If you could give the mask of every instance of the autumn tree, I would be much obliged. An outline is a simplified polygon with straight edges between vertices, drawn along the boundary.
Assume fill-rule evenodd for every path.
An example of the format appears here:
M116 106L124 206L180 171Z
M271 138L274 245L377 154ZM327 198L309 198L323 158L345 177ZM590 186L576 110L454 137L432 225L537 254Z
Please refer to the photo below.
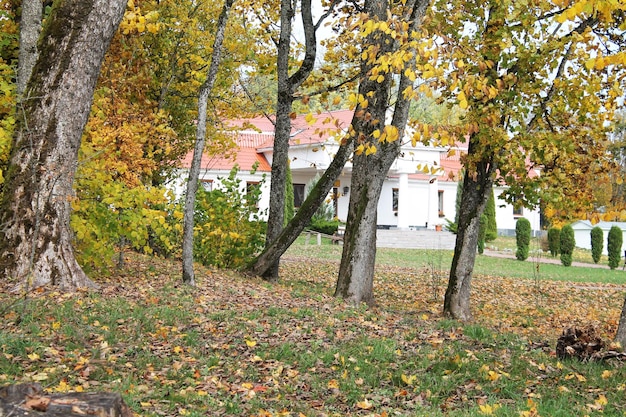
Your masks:
M183 238L183 263L182 270L183 282L195 286L195 276L193 268L193 251L194 217L196 194L198 187L198 179L202 154L205 148L208 100L217 79L218 70L221 60L223 42L229 13L234 0L226 0L218 19L217 29L213 46L212 56L206 79L200 88L198 96L198 119L195 144L192 161L189 173L185 198L185 208Z
M356 100L361 103L367 115L365 122L355 129L358 135L354 156L350 198L342 256L335 294L353 304L364 302L370 304L374 302L373 283L376 248L377 208L381 190L389 168L398 156L408 119L415 78L414 66L418 45L415 36L428 6L429 1L410 1L400 4L391 3L384 0L365 1L366 17L361 27L361 34L365 38L362 65L364 77ZM394 78L398 79L397 85L393 86ZM392 115L388 118L390 110Z
M465 109L464 126L449 131L458 141L467 143L467 153L463 159L466 175L464 179L456 244L444 306L446 315L463 320L471 319L470 292L480 217L496 183L507 187L503 197L510 203L534 206L543 200L552 216L559 208L562 212L583 213L590 208L593 192L586 179L602 171L606 161L607 128L621 92L619 81L623 74L604 57L617 54L608 32L615 24L607 3L584 0L571 4L562 1L527 2L495 1L464 1L462 7L455 7L446 2L435 2L431 28L440 35L439 59L450 64L435 82L444 99Z
M26 289L52 283L66 290L93 285L76 261L72 244L73 237L70 228L70 201L81 136L88 117L94 90L104 55L124 13L126 0L96 0L88 1L62 0L55 3L43 29L39 55L24 94L27 98L18 114L18 125L14 135L11 158L1 202L2 230L0 260L5 276L16 281L22 288Z

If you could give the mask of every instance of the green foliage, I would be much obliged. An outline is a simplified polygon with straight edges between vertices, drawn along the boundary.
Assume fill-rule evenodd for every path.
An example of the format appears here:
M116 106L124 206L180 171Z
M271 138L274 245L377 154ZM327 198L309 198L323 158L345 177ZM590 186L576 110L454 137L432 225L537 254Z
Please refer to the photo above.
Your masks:
M15 94L15 69L17 66L18 40L17 25L14 20L12 13L9 9L5 10L0 9L0 185L3 181L3 167L8 161L13 132L15 123L15 115L14 115L16 99Z
M265 241L265 223L260 220L260 214L257 207L261 194L261 187L265 180L265 177L258 186L246 191L237 177L239 168L235 165L227 178L221 178L222 188L211 191L198 190L195 218L194 258L205 265L211 265L221 268L231 268L235 269L245 267L262 248Z
M295 214L294 199L294 192L292 174L289 162L287 166L285 189L285 194L284 217L284 226L293 218Z
M485 243L485 239L487 224L487 216L484 214L480 216L479 230L478 239L478 251L479 255L484 253Z
M523 261L527 259L529 255L529 251L531 235L531 225L529 220L525 218L519 218L516 223L516 241L517 245L516 256L517 259Z
M317 218L312 220L310 225L310 229L324 234L331 235L337 231L340 224L339 220L326 220Z
M311 224L318 221L329 221L333 220L335 216L331 197L323 202L313 216L312 215ZM312 178L307 184L305 188L305 196L309 194L319 180L319 174Z
M457 234L458 224L457 222L453 222L446 218L445 220L446 224L445 223L444 228L452 233Z
M621 229L617 226L612 226L609 232L607 240L607 244L608 256L609 259L608 264L611 269L615 269L619 264L621 257L621 252L623 240L623 234Z
M76 237L75 247L78 261L87 270L106 268L112 265L117 251L123 251L127 246L146 253L153 253L153 247L159 247L159 253L171 253L175 248L174 240L170 240L175 235L174 228L181 214L170 206L166 189L156 187L128 187L123 182L106 180L96 175L93 179L79 178L77 182L80 186L79 196L72 203L73 212L71 218L71 225Z
M550 228L547 233L548 247L552 257L556 257L560 252L560 238L561 228Z
M497 230L496 215L495 198L493 190L487 202L487 204L484 213L487 218L487 221L485 235L485 241L490 242L497 238Z
M561 229L560 236L560 245L561 263L565 266L571 266L572 262L572 256L575 245L575 236L574 231L571 225L566 225Z
M603 240L604 238L602 229L597 226L590 231L591 243L592 258L594 263L598 263L601 258L603 247Z

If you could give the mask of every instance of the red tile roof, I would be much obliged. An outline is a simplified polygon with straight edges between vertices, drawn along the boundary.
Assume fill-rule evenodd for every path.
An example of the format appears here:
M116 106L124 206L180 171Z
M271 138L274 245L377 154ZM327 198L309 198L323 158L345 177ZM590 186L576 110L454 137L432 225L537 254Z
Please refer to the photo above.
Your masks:
M249 171L255 162L259 163L258 172L271 172L271 167L261 150L272 148L274 135L274 124L263 116L258 118L233 120L226 122L226 125L234 128L239 127L244 130L235 131L237 144L239 149L232 158L221 156L210 156L203 154L200 169L230 170L234 164L238 164L241 170ZM311 123L307 122L306 115L298 115L292 122L292 138L289 143L293 146L303 144L324 143L338 128L345 129L349 126L354 112L350 110L340 110L314 114ZM192 157L191 151L181 162L182 168L190 168Z

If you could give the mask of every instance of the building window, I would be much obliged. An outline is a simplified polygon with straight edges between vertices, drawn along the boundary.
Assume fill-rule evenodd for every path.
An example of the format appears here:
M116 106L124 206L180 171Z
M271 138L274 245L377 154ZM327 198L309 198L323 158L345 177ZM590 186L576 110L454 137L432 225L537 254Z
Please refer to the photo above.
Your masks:
M293 186L294 196L294 207L297 208L301 207L301 206L304 201L305 197L304 192L305 194L305 184L295 184L294 182Z
M513 216L516 217L522 217L523 215L523 208L522 206L518 206L515 204L514 203L513 210Z
M204 179L200 180L200 186L203 190L207 192L211 192L213 189L213 180L211 179L207 180Z
M392 191L392 210L397 213L398 209L398 203L399 193L399 189L397 188L393 188Z
M443 190L439 190L438 193L438 213L439 217L445 217L444 210L444 192Z
M260 183L258 182L246 182L246 195L251 195L255 193L260 193ZM256 205L258 208L258 201Z

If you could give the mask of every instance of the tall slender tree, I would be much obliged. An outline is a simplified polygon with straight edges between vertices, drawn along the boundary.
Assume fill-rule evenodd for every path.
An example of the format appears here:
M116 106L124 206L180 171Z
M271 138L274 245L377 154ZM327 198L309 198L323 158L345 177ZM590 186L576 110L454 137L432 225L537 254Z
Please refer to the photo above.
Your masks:
M72 186L77 163L77 155L82 133L88 117L94 90L104 55L124 13L126 0L60 0L55 2L44 28L38 57L25 91L21 110L18 114L18 126L14 135L11 158L0 206L0 225L0 264L5 276L15 281L21 288L30 288L52 283L65 290L94 285L76 262L72 245L72 232L70 228L70 199L73 193Z
M194 218L196 195L198 187L198 180L202 155L204 151L206 140L207 108L210 95L217 79L218 71L222 56L222 48L229 12L235 0L225 0L221 13L218 20L211 61L206 79L200 88L198 96L198 117L196 137L191 166L189 170L189 174L185 199L183 233L182 272L183 282L193 286L195 282L195 275L193 267L193 254Z

